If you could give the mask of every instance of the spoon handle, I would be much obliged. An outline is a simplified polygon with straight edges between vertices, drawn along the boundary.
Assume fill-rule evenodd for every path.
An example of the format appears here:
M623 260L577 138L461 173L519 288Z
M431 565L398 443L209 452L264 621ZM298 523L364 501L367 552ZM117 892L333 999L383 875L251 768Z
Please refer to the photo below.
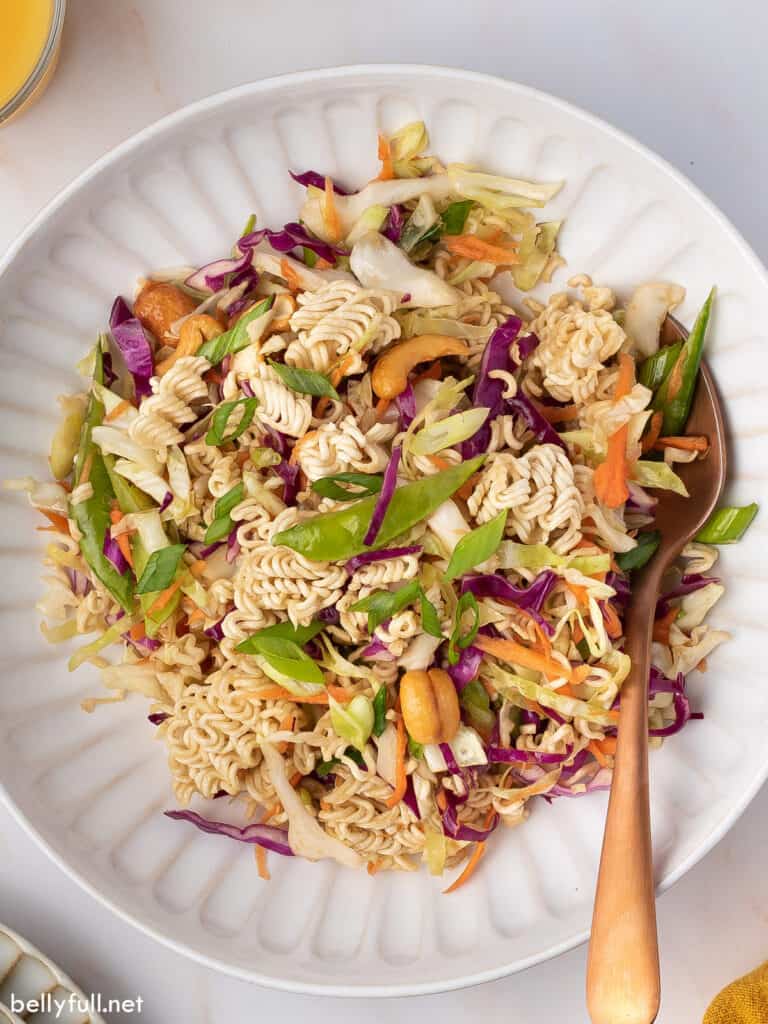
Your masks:
M617 748L594 907L587 971L587 1004L593 1024L652 1024L659 1010L660 988L650 823L648 767L648 683L651 637L657 587L647 582L633 598L625 620L626 650L632 661L631 672L622 686Z

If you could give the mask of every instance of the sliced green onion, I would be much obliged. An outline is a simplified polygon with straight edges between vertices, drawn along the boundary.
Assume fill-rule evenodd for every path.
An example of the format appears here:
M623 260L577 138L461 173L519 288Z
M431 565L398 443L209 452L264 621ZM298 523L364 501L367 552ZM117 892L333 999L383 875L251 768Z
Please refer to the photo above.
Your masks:
M270 360L269 365L278 375L286 386L296 392L318 397L327 397L336 400L340 399L338 393L326 375L315 371L289 366Z
M358 750L362 750L370 737L374 724L374 711L372 701L362 694L358 694L348 704L343 705L331 698L330 703L330 715L333 728L337 735L353 744Z
M376 591L351 606L351 611L368 612L368 633L373 633L376 627L410 604L414 603L420 596L421 588L418 580L413 580L394 591L382 590Z
M709 544L724 544L737 542L741 539L757 514L759 506L756 502L743 507L725 506L717 509L695 537L696 541Z
M320 685L324 683L325 678L319 665L294 642L280 637L261 637L248 639L256 647L255 653L259 656L280 675L296 681Z
M325 629L324 623L314 620L305 626L295 626L289 622L281 622L258 631L239 643L236 648L238 652L248 654L261 654L260 646L262 639L268 639L285 640L302 647Z
M640 367L638 378L640 383L654 392L658 389L675 364L682 348L682 340L661 348L657 352L647 358Z
M627 571L643 567L650 559L656 551L660 543L661 535L658 530L640 532L637 538L638 543L636 547L627 552L617 554L614 559L621 570Z
M474 204L472 200L462 200L450 204L442 214L442 222L443 232L447 235L459 235L463 232L467 218L471 209Z
M503 510L489 521L471 531L459 540L451 556L445 576L446 580L450 581L463 575L470 570L490 558L498 549L504 535L508 514L507 510Z
M249 346L252 342L247 329L249 325L270 310L274 301L274 295L268 297L243 314L232 329L204 343L198 351L197 356L205 358L213 365L220 363L226 356L234 354Z
M206 434L205 441L206 445L219 446L232 442L242 435L252 422L258 402L258 398L252 397L225 402L217 408L212 418L210 428ZM225 432L229 419L232 413L238 406L242 407L239 421L232 432L226 436Z
M387 693L386 686L382 685L377 692L373 700L374 722L372 730L374 736L381 736L386 727Z
M453 629L449 641L447 656L450 664L455 665L459 661L460 655L459 651L471 645L477 635L480 623L480 613L478 603L472 591L466 591L459 599L456 609ZM468 632L462 633L462 619L466 611L472 612L473 620Z

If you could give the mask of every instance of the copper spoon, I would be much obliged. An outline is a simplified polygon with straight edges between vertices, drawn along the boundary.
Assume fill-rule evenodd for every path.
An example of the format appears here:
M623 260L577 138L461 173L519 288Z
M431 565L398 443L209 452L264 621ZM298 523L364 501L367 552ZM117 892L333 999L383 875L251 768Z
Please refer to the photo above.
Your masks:
M660 986L650 823L648 767L648 686L651 638L655 609L663 575L716 508L724 483L726 472L726 445L723 419L713 380L706 366L702 365L687 428L688 433L707 436L711 445L706 457L676 468L692 496L687 499L667 491L660 492L655 526L661 533L661 545L646 567L633 574L631 603L625 619L626 651L633 661L630 673L622 687L617 747L595 899L587 969L587 1005L593 1024L652 1024L659 1010ZM687 330L669 316L662 329L663 345L687 337Z

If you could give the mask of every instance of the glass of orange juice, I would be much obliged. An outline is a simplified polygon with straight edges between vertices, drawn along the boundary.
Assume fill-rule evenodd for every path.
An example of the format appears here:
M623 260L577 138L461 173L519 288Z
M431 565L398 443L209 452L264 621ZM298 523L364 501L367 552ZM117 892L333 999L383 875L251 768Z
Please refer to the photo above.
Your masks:
M66 0L0 0L0 126L42 93L54 71L58 57L66 5Z

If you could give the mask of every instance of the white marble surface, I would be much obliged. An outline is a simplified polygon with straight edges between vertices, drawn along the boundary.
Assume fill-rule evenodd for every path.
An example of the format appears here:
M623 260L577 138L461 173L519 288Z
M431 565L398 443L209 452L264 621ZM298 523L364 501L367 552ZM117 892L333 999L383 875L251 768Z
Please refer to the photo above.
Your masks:
M734 221L764 260L768 260L768 222L761 215L768 142L758 123L768 95L763 43L768 25L768 7L755 0L705 5L691 0L648 0L644 5L606 4L601 0L552 0L542 5L514 5L505 0L477 0L461 7L429 0L388 0L387 6L364 0L293 0L282 3L248 0L71 0L60 67L48 94L18 121L0 130L0 251L54 193L111 146L169 111L209 93L256 78L297 69L356 62L401 61L455 65L507 76L552 92L590 109L649 144L697 182ZM159 946L104 910L53 865L6 812L0 812L0 918L46 951L87 990L113 997L144 996L143 1019L153 1023L247 1021L255 1017L367 1024L390 1012L406 1024L427 1015L449 1024L475 1016L491 1021L514 1018L518 1024L587 1024L583 1002L584 948L502 982L458 993L387 1003L313 999L267 991L212 973ZM764 852L768 843L768 789L764 789L729 835L659 903L664 998L661 1024L697 1021L717 989L768 956L768 898Z

